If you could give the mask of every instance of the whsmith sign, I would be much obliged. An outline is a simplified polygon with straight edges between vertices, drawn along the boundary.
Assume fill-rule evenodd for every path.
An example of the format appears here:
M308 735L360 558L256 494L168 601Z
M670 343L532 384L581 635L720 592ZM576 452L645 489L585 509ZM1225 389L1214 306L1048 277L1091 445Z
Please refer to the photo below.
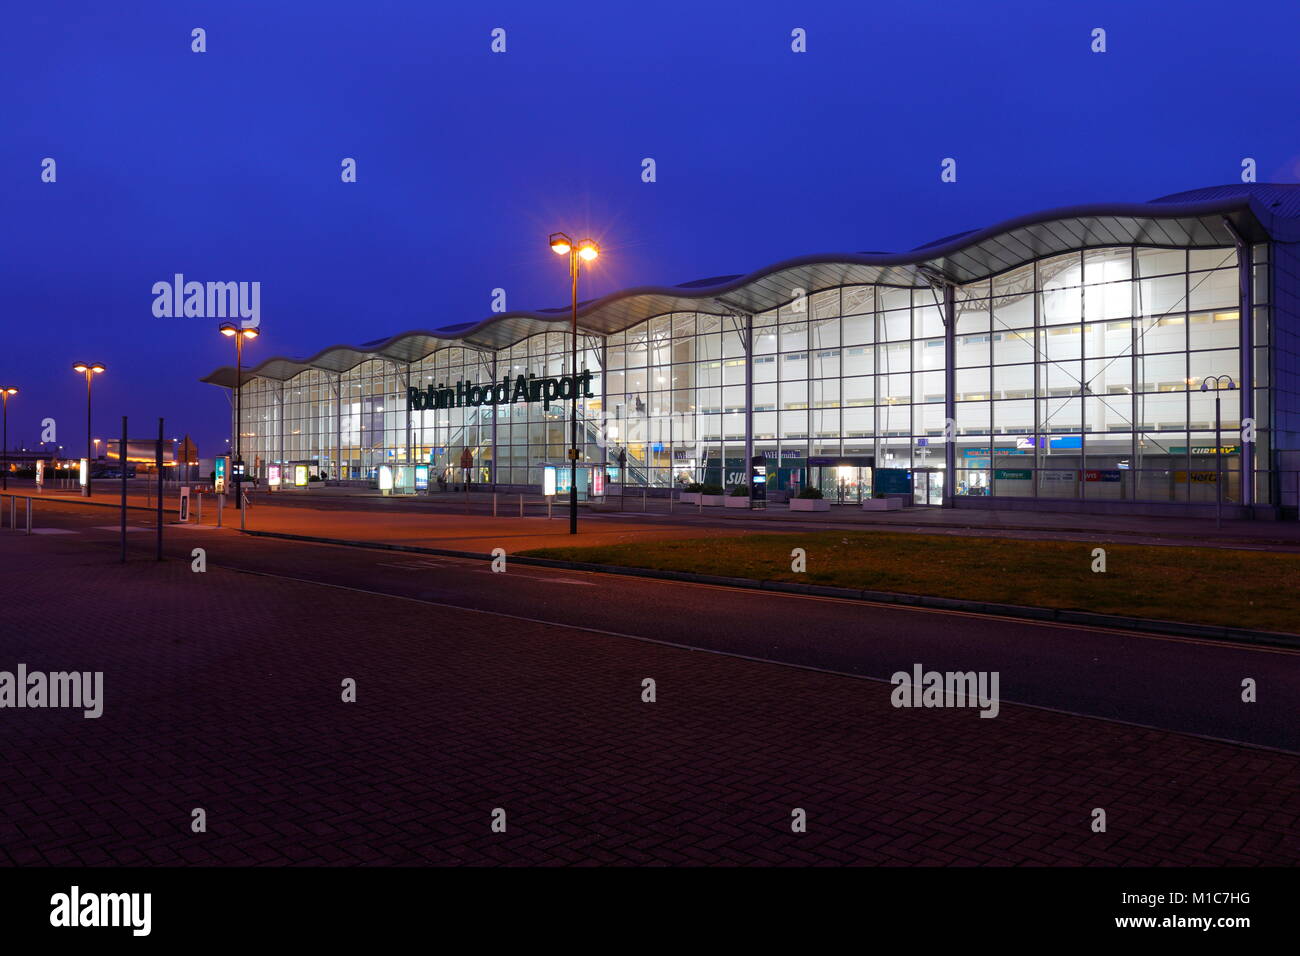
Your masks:
M575 389L582 389L576 397L595 398L591 388L592 372L585 371L576 376L542 377L518 375L513 382L508 374L498 383L483 385L458 380L454 388L441 384L431 385L424 389L409 387L407 391L408 410L425 410L511 404L522 401L531 402L541 401L548 410L552 401L570 400L575 397Z

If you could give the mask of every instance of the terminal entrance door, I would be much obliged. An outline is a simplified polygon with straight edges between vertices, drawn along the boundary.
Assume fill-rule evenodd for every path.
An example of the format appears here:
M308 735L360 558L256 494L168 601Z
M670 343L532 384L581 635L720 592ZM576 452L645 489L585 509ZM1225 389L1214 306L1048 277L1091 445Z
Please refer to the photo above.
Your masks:
M913 504L917 506L939 506L943 504L945 472L937 469L914 469L913 474Z
M823 498L833 504L855 505L872 497L874 457L869 456L846 456L835 458L810 458L811 484L822 492Z

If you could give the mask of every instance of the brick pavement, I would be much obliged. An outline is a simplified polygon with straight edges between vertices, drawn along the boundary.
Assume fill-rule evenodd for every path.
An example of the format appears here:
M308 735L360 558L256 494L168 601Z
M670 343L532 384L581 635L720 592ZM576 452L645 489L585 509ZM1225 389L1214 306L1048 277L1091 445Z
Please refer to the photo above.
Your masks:
M218 569L195 575L183 561L115 563L111 549L65 538L25 538L0 534L4 633L0 669L104 670L105 714L95 721L72 711L2 710L5 786L0 789L0 858L11 864L481 864L1253 865L1300 862L1300 757L1007 705L996 720L979 719L974 710L895 710L884 684ZM1092 834L1089 813L1098 805L1108 812L1109 832ZM808 810L808 833L789 832L793 807ZM190 810L207 810L208 833L190 833ZM641 678L657 680L658 703L640 702ZM358 703L339 701L343 677L358 681ZM492 808L507 809L508 832L490 833Z

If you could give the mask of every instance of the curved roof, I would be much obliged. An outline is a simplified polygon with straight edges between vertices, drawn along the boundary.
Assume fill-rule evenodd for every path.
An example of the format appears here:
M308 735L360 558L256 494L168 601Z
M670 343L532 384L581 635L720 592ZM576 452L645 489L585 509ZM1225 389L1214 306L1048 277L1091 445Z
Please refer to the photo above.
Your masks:
M877 284L925 287L935 280L961 284L987 278L1033 260L1081 248L1122 245L1220 247L1234 244L1233 229L1252 242L1265 240L1300 241L1300 184L1230 184L1174 194L1144 203L1098 204L1063 207L1013 218L991 226L952 235L901 253L866 252L811 255L784 260L745 274L696 280L674 286L642 286L619 291L578 305L579 326L586 331L610 335L657 315L679 310L723 314L765 312L790 302L792 288L815 290L850 284ZM362 345L335 345L304 359L271 358L243 372L243 382L256 377L284 380L311 368L342 372L374 357L403 362L416 361L440 347L458 345L488 350L503 348L539 332L566 328L570 317L569 308L509 312L433 330L413 330ZM235 385L235 369L227 365L201 379L227 388Z

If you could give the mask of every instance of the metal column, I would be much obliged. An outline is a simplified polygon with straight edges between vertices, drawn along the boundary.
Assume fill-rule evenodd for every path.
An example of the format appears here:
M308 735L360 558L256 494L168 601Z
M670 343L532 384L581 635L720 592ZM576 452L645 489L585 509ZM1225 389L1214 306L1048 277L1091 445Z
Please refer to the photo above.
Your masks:
M753 315L747 312L744 317L745 322L742 337L742 344L744 348L746 377L745 390L745 447L743 467L745 478L745 484L749 485L752 479L752 463L754 455L753 444L753 378L754 374L753 363ZM750 493L751 508L753 499L754 490L751 486ZM813 363L808 362L809 371Z
M949 422L953 422L952 435L945 435L945 470L943 500L943 508L953 508L953 491L955 486L956 440L955 413L955 287L950 283L945 283L943 314L944 325L945 385L945 432Z
M1253 248L1228 217L1224 217L1223 222L1233 238L1238 258L1239 292L1239 322L1240 378L1241 393L1240 398L1239 429L1243 428L1247 419L1254 419L1254 384L1253 380L1254 346L1253 286ZM1240 496L1242 505L1248 507L1254 504L1255 459L1253 442L1240 441ZM1221 442L1216 450L1216 459L1222 455Z

